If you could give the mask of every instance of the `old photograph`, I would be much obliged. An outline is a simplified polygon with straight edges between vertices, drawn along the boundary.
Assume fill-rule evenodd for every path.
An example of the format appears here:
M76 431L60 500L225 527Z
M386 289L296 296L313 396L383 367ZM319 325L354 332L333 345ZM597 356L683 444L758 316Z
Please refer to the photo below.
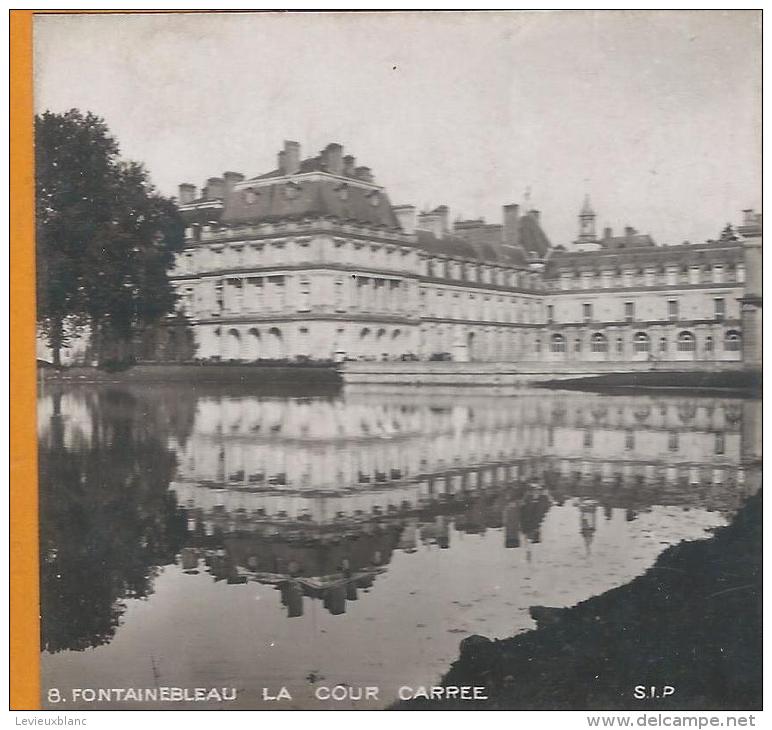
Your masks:
M605 11L40 13L33 18L34 142L41 707L48 710L537 710L752 713L762 708L762 372L761 11Z

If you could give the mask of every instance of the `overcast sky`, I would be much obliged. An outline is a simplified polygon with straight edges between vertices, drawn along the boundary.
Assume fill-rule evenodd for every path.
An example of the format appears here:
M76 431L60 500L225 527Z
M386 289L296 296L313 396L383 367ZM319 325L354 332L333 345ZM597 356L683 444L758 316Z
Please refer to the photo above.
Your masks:
M541 209L543 226L555 245L576 238L576 216L587 191L598 214L598 227L632 225L664 244L715 237L727 221L738 222L741 208L760 207L760 102L761 84L760 13L711 11L569 12L514 13L189 14L37 16L35 27L36 109L61 112L74 107L101 115L119 141L123 156L144 162L159 190L172 196L183 181L199 184L230 169L253 176L273 169L284 138L301 142L303 156L313 155L330 141L339 142L386 187L393 204L449 205L452 218L481 216L498 223L502 204L523 201L529 187L531 206Z

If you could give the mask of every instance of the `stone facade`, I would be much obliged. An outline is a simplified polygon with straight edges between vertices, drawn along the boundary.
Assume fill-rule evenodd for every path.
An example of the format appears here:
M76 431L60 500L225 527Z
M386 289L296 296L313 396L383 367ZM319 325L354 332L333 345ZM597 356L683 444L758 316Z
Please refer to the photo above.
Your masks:
M758 344L743 347L744 322L753 322L753 344L760 338L760 281L757 294L748 290L746 257L760 255L760 217L747 210L743 227L726 230L720 240L697 245L657 246L650 237L627 227L624 236L595 235L595 213L587 199L579 215L579 236L569 249L551 244L541 228L539 211L504 205L502 224L489 224L481 219L450 222L450 211L444 206L418 214L413 206L392 206L384 189L376 184L370 168L359 166L334 143L315 157L301 160L298 144L286 142L274 171L249 180L233 172L208 180L199 197L191 184L180 185L180 207L188 225L186 249L178 258L173 275L181 310L193 329L197 359L246 362L291 359L343 360L448 359L459 361L729 361L761 357Z

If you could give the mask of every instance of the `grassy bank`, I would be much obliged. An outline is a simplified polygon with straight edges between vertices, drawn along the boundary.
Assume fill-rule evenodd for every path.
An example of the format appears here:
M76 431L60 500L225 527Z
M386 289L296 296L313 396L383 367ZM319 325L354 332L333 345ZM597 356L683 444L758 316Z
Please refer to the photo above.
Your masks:
M39 370L41 378L47 382L78 383L214 383L224 385L262 386L291 386L338 387L341 383L340 375L335 366L312 364L269 365L215 364L139 364L119 370L104 370L92 367L73 367L60 369L44 368Z
M539 387L566 390L575 390L614 393L628 393L632 390L672 391L676 390L695 395L705 395L728 394L744 397L760 397L762 389L762 374L760 370L698 372L692 371L664 371L613 373L588 377L580 377L561 380L550 380L539 382Z
M540 627L507 640L468 640L461 655L442 680L442 685L485 685L488 701L415 701L399 703L394 709L587 710L761 710L762 703L762 499L760 492L738 513L732 523L707 540L680 543L664 551L650 570L630 583L567 609L532 608ZM672 696L636 700L633 692L638 685L657 688L661 696L664 684L674 687Z

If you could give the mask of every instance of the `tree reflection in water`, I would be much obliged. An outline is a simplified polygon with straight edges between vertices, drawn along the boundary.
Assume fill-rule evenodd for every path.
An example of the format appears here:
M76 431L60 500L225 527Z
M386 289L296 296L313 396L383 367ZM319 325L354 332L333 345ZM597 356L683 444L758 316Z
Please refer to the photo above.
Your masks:
M161 567L173 563L185 533L185 519L168 487L176 465L175 455L166 446L156 421L159 411L126 391L92 389L84 400L88 413L88 432L80 431L75 439L66 434L61 392L52 394L53 408L48 429L43 429L39 444L41 641L44 651L81 650L111 641L129 598L145 598L153 593L153 582Z

